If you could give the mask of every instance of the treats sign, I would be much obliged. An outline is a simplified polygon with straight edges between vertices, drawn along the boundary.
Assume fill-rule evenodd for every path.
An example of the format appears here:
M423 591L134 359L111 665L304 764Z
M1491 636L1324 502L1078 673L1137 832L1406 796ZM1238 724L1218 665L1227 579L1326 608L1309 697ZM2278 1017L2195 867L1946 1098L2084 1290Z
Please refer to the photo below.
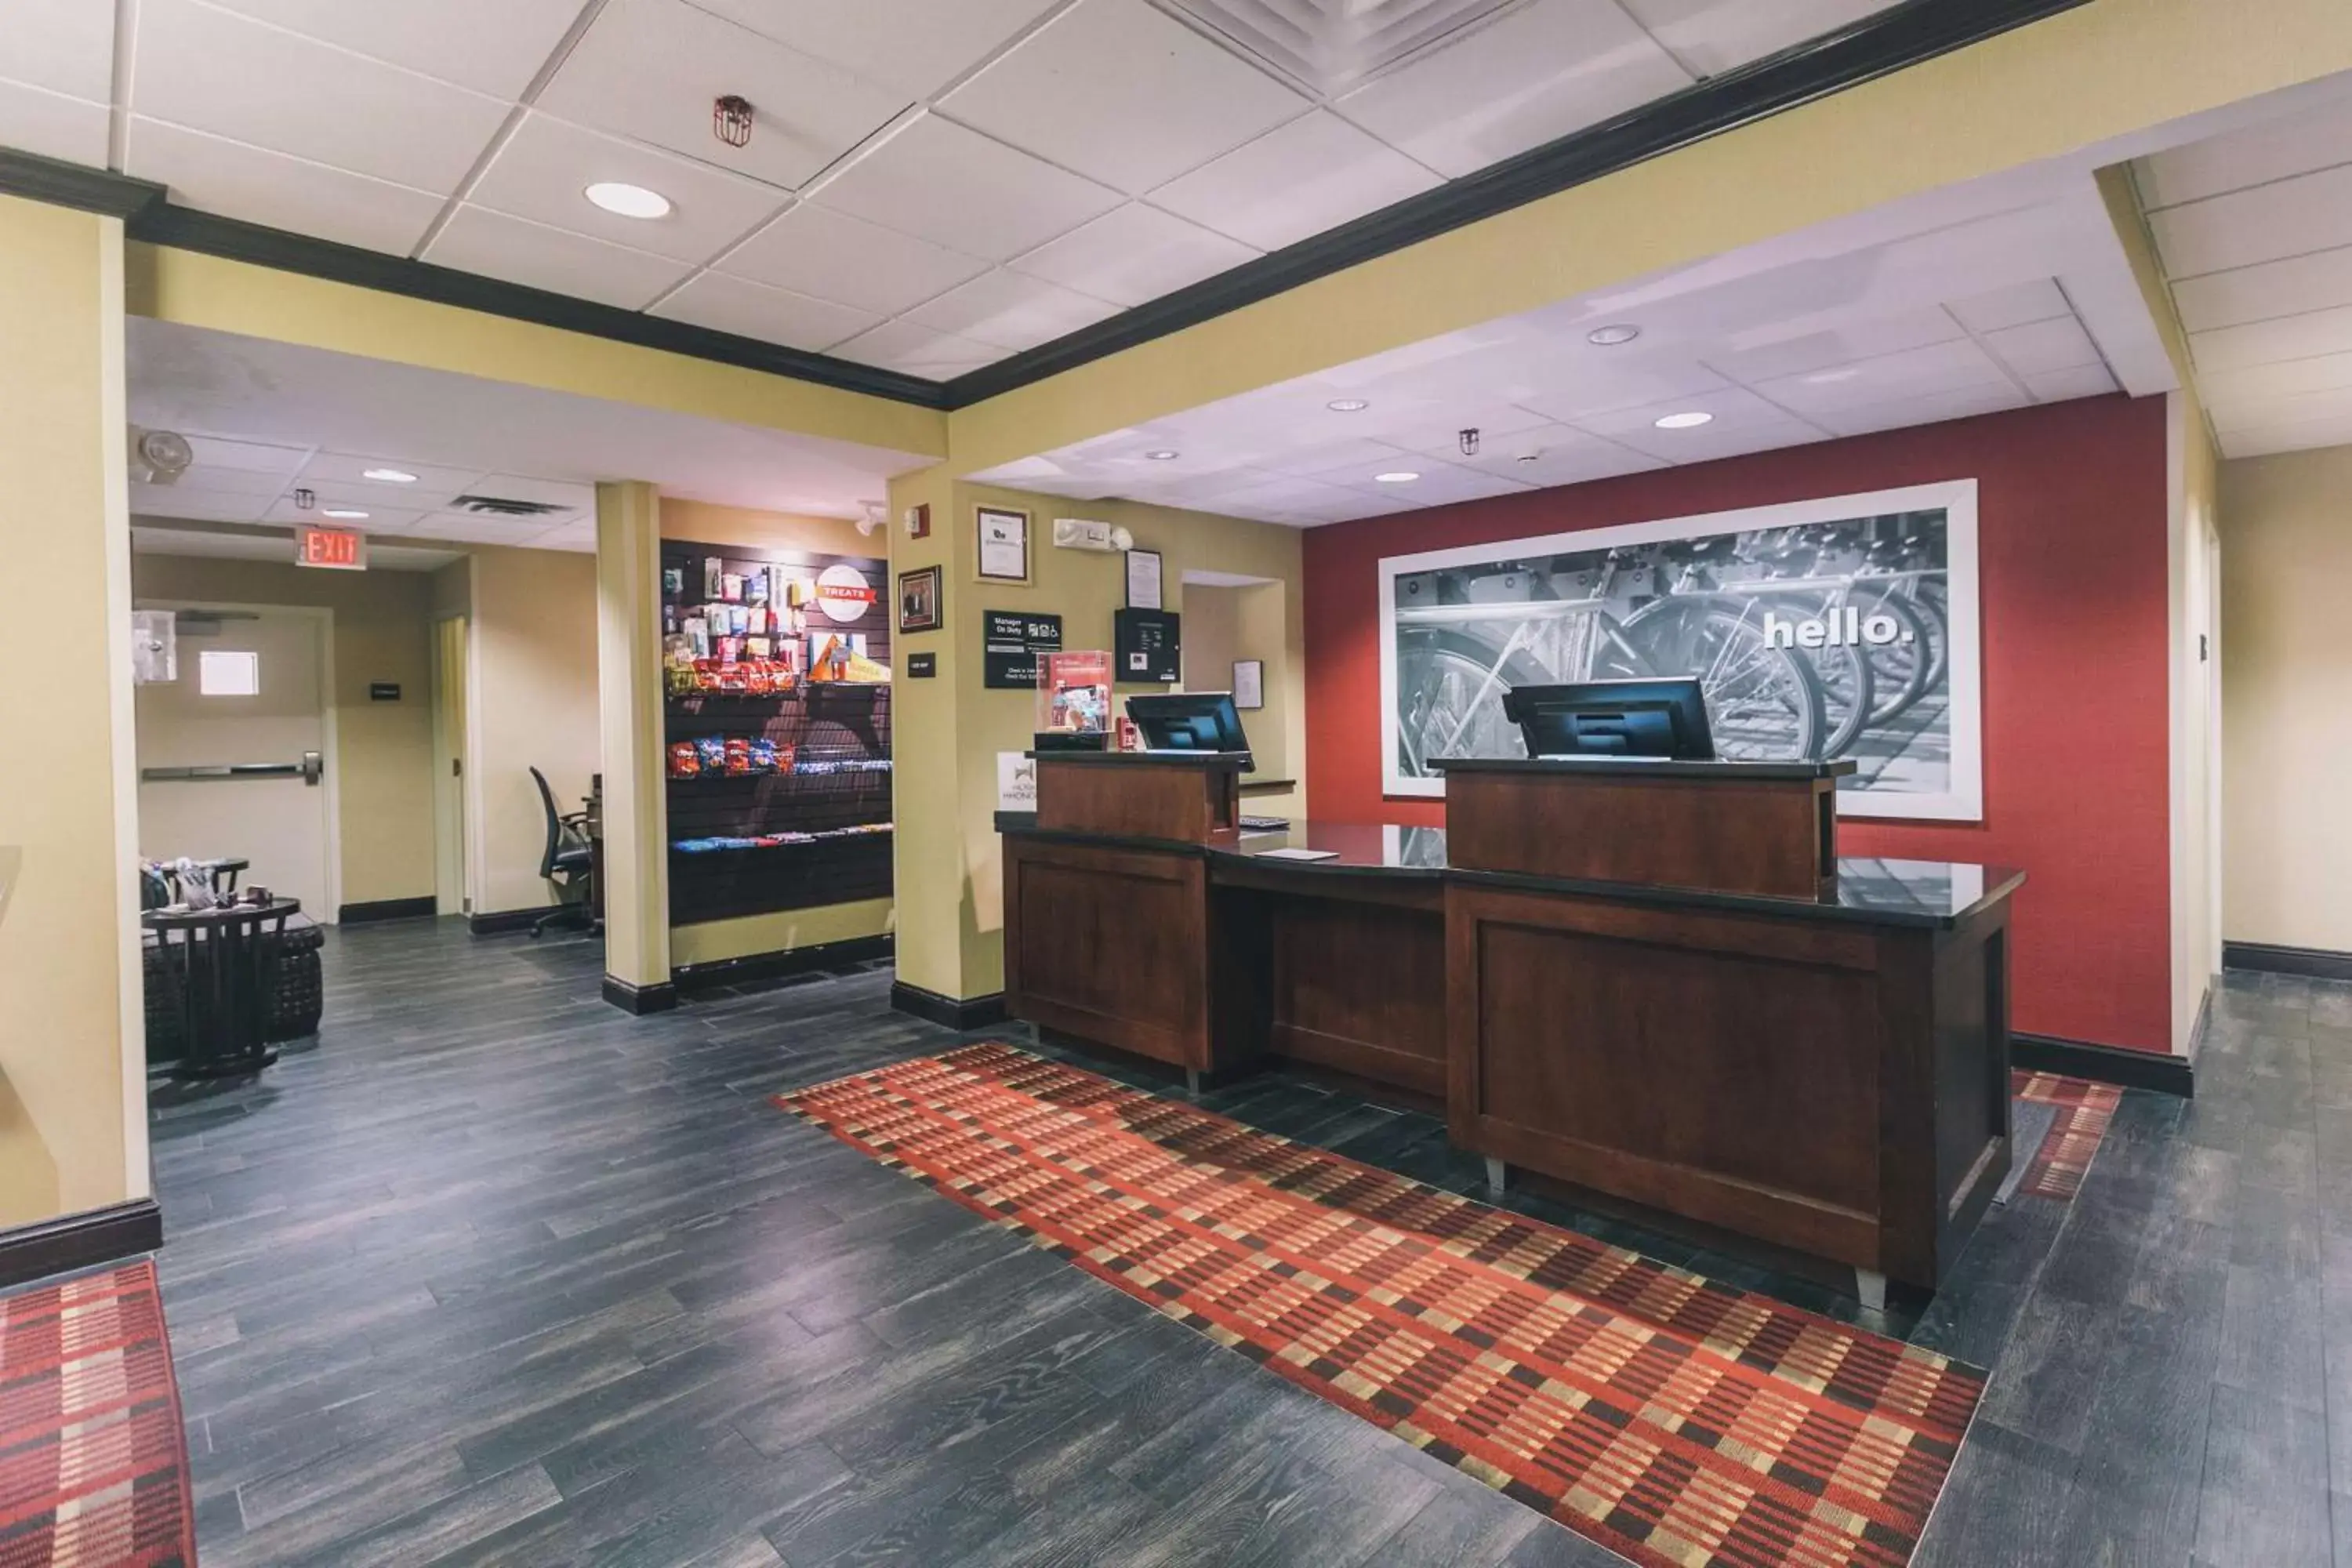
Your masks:
M877 594L859 569L843 563L825 567L816 580L816 601L823 613L833 622L845 624L860 620L876 601Z

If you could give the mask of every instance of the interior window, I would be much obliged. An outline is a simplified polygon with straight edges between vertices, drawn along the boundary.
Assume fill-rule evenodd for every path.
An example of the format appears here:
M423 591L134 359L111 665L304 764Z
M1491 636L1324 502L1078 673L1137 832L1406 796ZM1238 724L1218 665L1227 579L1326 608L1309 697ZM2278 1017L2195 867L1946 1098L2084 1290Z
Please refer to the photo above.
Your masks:
M255 696L258 694L257 654L252 651L203 650L199 659L199 693L207 696Z

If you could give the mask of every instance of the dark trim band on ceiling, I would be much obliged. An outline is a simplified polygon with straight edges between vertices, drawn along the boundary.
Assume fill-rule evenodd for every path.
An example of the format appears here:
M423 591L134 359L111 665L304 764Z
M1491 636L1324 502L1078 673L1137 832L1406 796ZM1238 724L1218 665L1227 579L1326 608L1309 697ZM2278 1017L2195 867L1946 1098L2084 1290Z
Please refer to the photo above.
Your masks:
M1751 63L1080 330L943 384L401 258L177 207L154 183L0 148L0 192L121 216L132 238L472 310L930 408L959 409L1200 323L1344 269L2070 9L2089 0L1908 0L1839 31Z

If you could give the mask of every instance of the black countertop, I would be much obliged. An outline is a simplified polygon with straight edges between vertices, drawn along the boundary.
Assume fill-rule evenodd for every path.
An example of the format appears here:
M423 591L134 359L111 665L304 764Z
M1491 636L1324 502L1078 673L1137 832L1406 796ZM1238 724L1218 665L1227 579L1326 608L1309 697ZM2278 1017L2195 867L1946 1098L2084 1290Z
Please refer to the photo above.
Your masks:
M1251 766L1252 752L1220 752L1152 751L1146 752L1032 750L1024 755L1041 762L1090 765L1130 766L1158 764L1240 770Z
M1835 779L1855 774L1859 764L1852 759L1820 762L1675 761L1666 759L1601 756L1501 758L1433 758L1426 764L1436 772L1534 773L1605 775L1617 777L1790 780Z
M1817 900L1454 869L1448 864L1444 828L1305 822L1283 831L1218 833L1205 845L1036 828L1033 813L999 812L995 820L999 832L1055 841L1199 853L1213 861L1253 863L1255 872L1276 867L1302 877L1372 875L1406 880L1450 876L1484 885L1578 893L1647 903L1744 910L1868 924L1951 928L2011 895L2026 879L2022 870L1971 864L1856 857L1841 858L1833 891ZM1332 852L1329 858L1297 860L1267 852L1296 848Z

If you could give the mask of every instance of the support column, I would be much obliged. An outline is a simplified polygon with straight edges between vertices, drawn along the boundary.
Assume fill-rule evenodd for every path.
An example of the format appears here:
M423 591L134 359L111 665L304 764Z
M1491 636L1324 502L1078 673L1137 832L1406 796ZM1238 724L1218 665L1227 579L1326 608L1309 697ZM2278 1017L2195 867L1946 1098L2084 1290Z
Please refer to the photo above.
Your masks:
M0 788L0 1281L9 1267L6 1228L89 1211L110 1211L107 1229L148 1237L117 1251L161 1241L150 1196L136 880L136 791L131 667L122 224L114 218L0 195L0 469L8 489L0 515L0 731L7 781Z
M659 616L659 507L656 489L649 483L632 481L597 485L599 693L603 808L606 1000L635 1014L663 1010L677 1005L671 980Z

